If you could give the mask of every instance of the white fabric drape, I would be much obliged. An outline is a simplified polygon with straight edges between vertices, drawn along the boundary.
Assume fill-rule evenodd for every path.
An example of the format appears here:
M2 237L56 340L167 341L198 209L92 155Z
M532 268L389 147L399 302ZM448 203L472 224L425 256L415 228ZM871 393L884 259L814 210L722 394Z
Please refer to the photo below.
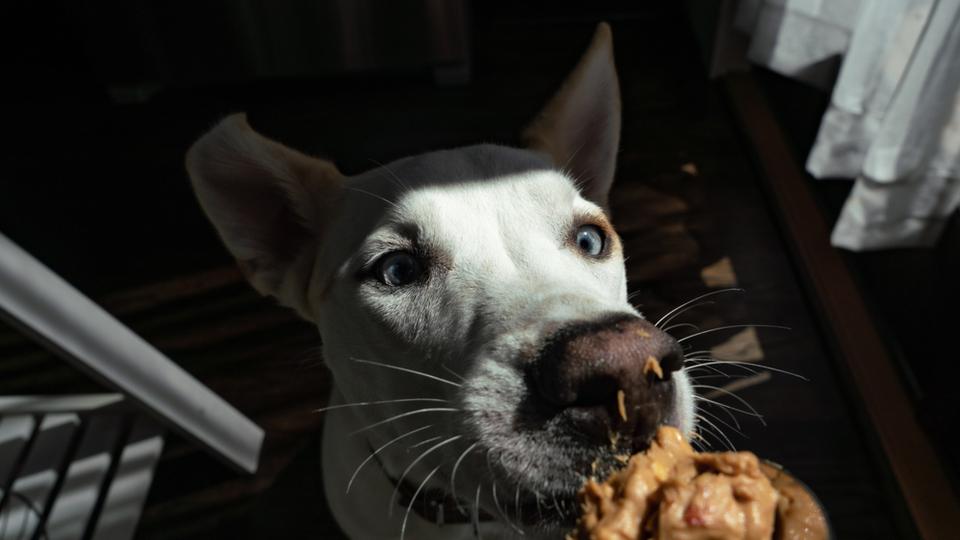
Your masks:
M842 67L806 167L817 178L856 178L856 182L836 224L831 239L835 246L858 250L934 244L948 218L960 205L960 0L751 0L740 2L737 26L752 33L749 58L776 71L817 84L830 84L827 66L832 56L843 55Z

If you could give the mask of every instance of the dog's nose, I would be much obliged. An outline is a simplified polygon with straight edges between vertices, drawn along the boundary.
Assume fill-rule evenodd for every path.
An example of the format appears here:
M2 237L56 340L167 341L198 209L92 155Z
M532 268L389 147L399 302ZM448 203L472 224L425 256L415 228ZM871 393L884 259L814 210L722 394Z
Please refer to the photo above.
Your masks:
M662 421L672 400L673 390L671 375L682 367L684 353L676 340L644 319L632 316L618 316L595 322L582 323L564 327L548 338L529 374L541 400L569 417L577 430L593 438L616 441L626 436L632 446L643 447Z

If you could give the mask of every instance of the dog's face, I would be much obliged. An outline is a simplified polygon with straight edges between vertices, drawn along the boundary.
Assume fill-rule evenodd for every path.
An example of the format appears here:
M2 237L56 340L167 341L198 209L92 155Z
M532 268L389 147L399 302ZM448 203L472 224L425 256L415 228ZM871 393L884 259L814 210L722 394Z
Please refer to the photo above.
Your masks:
M608 31L604 25L570 79L525 134L529 149L484 145L416 155L346 179L331 163L300 154L253 132L241 116L229 117L192 148L187 162L200 202L253 284L317 324L337 391L347 404L375 402L337 412L353 415L357 431L374 449L395 440L376 457L390 476L417 484L429 475L431 489L447 491L468 505L478 501L485 513L541 530L567 526L573 517L571 499L586 477L613 467L619 457L644 447L658 424L667 423L692 430L692 396L677 343L642 318L627 301L623 253L605 210L619 136L619 100Z

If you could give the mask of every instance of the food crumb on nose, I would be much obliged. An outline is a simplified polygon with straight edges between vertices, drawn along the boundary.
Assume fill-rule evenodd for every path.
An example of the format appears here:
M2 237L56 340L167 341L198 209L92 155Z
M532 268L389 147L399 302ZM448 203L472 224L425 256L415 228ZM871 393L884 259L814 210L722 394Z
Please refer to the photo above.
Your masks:
M618 409L620 416L625 423L628 419L625 403L625 392L621 389L617 391L617 403Z
M637 329L635 332L639 337L644 338L650 338L651 334L645 330L641 328L642 329Z
M662 368L659 362L653 355L646 357L642 370L644 377L651 372L654 372L659 379L663 379L663 373Z

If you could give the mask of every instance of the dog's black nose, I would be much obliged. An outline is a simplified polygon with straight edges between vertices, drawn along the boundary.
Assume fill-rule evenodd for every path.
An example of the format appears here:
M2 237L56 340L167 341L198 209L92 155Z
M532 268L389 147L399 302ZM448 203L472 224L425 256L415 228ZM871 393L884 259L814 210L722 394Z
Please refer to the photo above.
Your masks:
M620 441L638 449L643 448L664 419L673 402L674 387L670 376L683 365L683 351L676 340L646 320L631 316L618 316L599 321L566 326L548 338L529 374L532 384L543 403L568 417L576 430L602 443L606 441Z

